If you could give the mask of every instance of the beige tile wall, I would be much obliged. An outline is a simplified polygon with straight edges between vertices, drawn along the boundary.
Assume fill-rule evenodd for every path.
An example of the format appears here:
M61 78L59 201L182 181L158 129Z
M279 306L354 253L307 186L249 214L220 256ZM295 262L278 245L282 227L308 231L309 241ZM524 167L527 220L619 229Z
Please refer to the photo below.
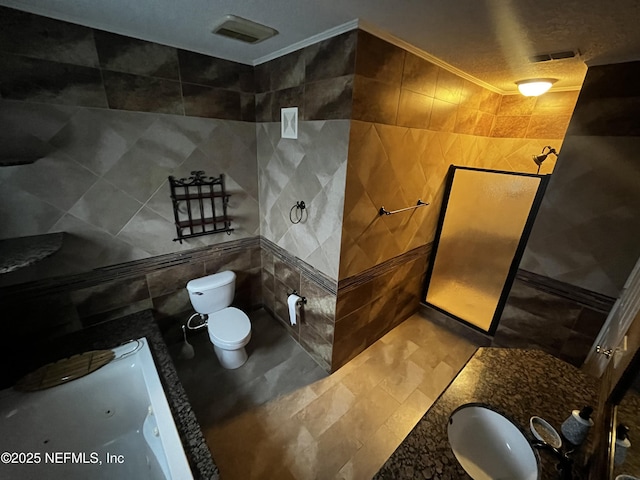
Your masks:
M336 306L334 339L332 355L332 370L336 370L345 364L415 312L418 308L430 247L420 248L377 266L374 272L369 271L367 275L358 275L339 285Z
M503 96L485 89L361 30L358 34L352 115L347 166L332 366L335 370L413 313L418 307L428 256L425 252L416 260L415 251L426 252L434 238L449 165L457 165L535 174L538 168L531 158L549 144L559 151L577 96L577 92L549 93L541 97ZM419 199L431 205L392 216L378 216L380 207L393 210L415 205ZM556 157L550 156L540 169L541 174L552 173ZM391 262L395 265L392 269L379 268Z
M9 139L2 137L0 144L9 146L23 137L11 133L20 128L31 139L40 139L50 153L32 164L0 168L0 216L2 223L0 239L58 232L67 233L61 251L38 264L1 276L0 285L10 285L45 278L82 273L93 269L175 252L180 252L257 235L260 229L258 201L257 167L255 160L255 127L253 123L141 112L134 112L0 100L0 128ZM232 235L220 234L192 238L180 243L173 240L176 236L168 176L188 177L193 170L202 170L210 176L226 175L227 192L231 194L228 212L234 218Z
M544 146L551 145L559 151L578 92L555 92L536 98L529 98L518 95L502 96L478 86L404 50L365 32L359 31L354 84L353 117L350 134L340 259L339 281L347 278L433 240L447 172L451 164L536 174L537 168L531 157L541 152ZM431 204L409 213L378 217L380 206L390 210L416 205L418 198ZM540 170L541 174L552 173L556 157L550 156Z
M258 177L260 205L260 228L262 236L337 281L340 247L340 239L350 122L345 120L300 121L298 139L281 139L280 123L261 123L256 126ZM290 218L291 209L298 201L304 201L306 208L299 223L293 224Z
M578 91L551 92L539 97L524 97L520 95L501 95L479 86L366 32L358 31L358 39L354 85L352 118L357 120L453 133L501 138L558 139L563 138L578 96Z
M538 167L531 159L531 155L539 153L545 145L551 144L559 149L562 141L550 139L493 138L442 132L357 121L352 121L350 138L342 235L339 280L345 279L410 250L433 241L445 185L446 175L451 164L501 170L535 173ZM416 204L418 199L431 204L409 212L388 216L379 216L378 212L381 206L393 210ZM542 165L541 173L551 173L556 158L551 157Z
M578 95L579 91L571 91L567 92L550 92L539 97L526 97L519 95L506 95L502 97L491 132L491 136L501 138L558 139L564 138Z

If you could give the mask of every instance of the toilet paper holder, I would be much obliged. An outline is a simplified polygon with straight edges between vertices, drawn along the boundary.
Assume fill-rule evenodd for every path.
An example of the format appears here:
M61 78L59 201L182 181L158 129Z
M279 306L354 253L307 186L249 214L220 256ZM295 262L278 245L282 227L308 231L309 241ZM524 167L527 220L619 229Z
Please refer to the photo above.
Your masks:
M300 296L300 300L298 301L298 305L299 303L306 304L307 302L307 301L306 297L299 295L299 294L295 289L291 292L287 293L287 297L290 295L296 295Z

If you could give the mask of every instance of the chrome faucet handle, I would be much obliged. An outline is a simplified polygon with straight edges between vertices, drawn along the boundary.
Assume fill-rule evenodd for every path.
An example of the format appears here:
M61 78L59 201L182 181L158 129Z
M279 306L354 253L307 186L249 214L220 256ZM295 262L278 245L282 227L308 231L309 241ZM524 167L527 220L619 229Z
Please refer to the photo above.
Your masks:
M555 456L558 462L557 468L561 475L562 480L573 480L572 469L574 461L569 455L570 452L563 453L561 450L554 447L543 441L536 441L531 443L532 447L542 450L547 450Z

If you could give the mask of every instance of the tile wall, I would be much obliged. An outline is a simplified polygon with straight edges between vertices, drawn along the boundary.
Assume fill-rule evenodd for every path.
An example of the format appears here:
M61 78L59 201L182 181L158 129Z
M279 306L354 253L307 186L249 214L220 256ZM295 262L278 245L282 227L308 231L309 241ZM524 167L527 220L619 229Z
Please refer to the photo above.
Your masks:
M255 117L253 67L229 61L101 31L0 6L0 93L4 99L32 102L150 112L224 119L253 121Z
M256 67L256 136L262 243L263 247L263 303L266 309L285 326L291 335L327 371L331 371L334 334L336 292L351 111L353 77L357 32L352 31L307 47ZM299 110L298 140L282 139L280 132L280 108L297 106ZM299 322L295 327L290 325L286 301L288 294L295 289L308 299ZM299 223L293 224L290 218L292 207L301 200L306 207Z
M0 286L55 276L75 274L96 268L258 235L259 223L255 133L253 122L254 86L252 67L1 7L0 11L0 142L3 146L0 161L8 163L26 160L36 163L0 167L0 203L1 239L66 231L62 250L45 261L0 277ZM188 177L193 170L203 170L214 177L224 172L230 197L229 212L234 218L232 235L210 235L177 243L167 176Z
M299 126L299 136L298 140L282 139L280 135L280 123L271 122L257 124L257 149L258 179L260 198L260 227L261 235L335 280L338 276L341 231L350 122L346 120L302 121ZM306 207L304 212L291 211L295 204L303 200ZM298 212L302 221L295 224L290 219L296 221Z
M0 168L3 197L0 213L4 226L2 239L65 230L63 249L43 262L2 277L3 294L15 296L12 309L16 315L28 294L37 294L43 304L58 312L55 319L36 308L31 317L47 319L46 326L32 321L33 328L54 336L144 308L153 308L161 320L191 310L184 287L187 280L217 270L203 260L184 261L200 251L224 257L215 265L239 271L239 298L247 298L246 308L262 304L261 288L243 278L253 278L263 259L248 251L251 268L238 262L233 243L245 238L260 241L259 200L270 207L263 214L273 222L264 226L267 236L277 242L270 251L286 259L302 280L297 290L308 292L307 318L294 337L326 366L330 365L334 307L323 307L321 321L315 321L313 306L327 296L334 306L349 124L355 49L355 31L256 67L257 84L252 67L3 8L0 37L1 89L0 129L3 143L3 161L32 160L36 163ZM214 235L176 243L167 180L168 175L183 177L200 168L211 175L226 173L234 231L232 235ZM273 137L279 132L279 105L301 107L300 142L281 143ZM306 201L308 218L290 230L288 215L293 199ZM282 299L273 295L272 312L281 312ZM256 125L255 94L257 85L259 110ZM270 180L257 189L260 175ZM302 96L291 95L296 88Z
M0 100L0 135L5 145L33 142L48 152L33 164L0 167L0 220L3 225L0 238L20 237L62 231L66 232L62 250L36 265L0 276L2 286L48 277L75 274L96 268L253 236L259 235L257 168L255 162L255 129L253 123L201 118ZM203 170L210 175L225 174L227 188L230 194L229 212L234 218L232 235L217 234L190 239L181 244L172 240L177 237L167 176L188 177L193 170Z
M584 361L603 323L640 255L637 239L640 234L640 170L636 153L640 147L640 123L635 112L640 94L633 76L640 73L640 62L589 68L567 132L560 157L544 198L520 265L521 273L510 294L494 341L500 346L531 346L545 350L578 366Z
M331 372L336 303L336 285L335 281L266 239L262 239L262 298L264 307L285 326L290 335L313 357L315 361L327 371ZM296 324L291 326L287 302L288 295L296 290L299 295L305 297L307 301L299 310L299 317Z
M529 99L519 96L503 96L482 88L404 50L365 32L359 30L354 81L353 110L350 134L341 246L335 337L333 353L334 370L417 310L431 243L434 237L443 195L446 175L450 164L529 173L536 173L538 167L530 158L548 144L559 150L577 96L576 92L551 93L537 99ZM403 214L379 217L378 211L383 205L388 211L417 204L418 199L431 204ZM397 310L398 287L410 293L405 308ZM551 158L541 167L540 174L553 172L555 159ZM386 288L376 289L374 285L385 286L384 274L396 279ZM389 273L378 267L389 263L401 273ZM357 297L363 302L359 308L352 309Z
M616 298L640 255L640 245L637 240L640 235L640 167L637 153L640 148L640 121L636 113L640 98L640 89L635 79L640 72L640 62L589 67L567 134L557 167L545 195L520 267L526 270L585 289Z
M578 92L556 92L537 98L527 98L520 95L503 96L482 88L402 49L363 31L359 31L354 84L353 118L349 144L349 155L339 279L343 279L433 240L446 174L450 164L532 173L536 173L538 167L530 158L549 143L559 151ZM386 217L376 221L379 208L394 209L416 204L418 199L429 202L430 206L401 217ZM555 159L551 156L542 166L540 174L553 172Z
M427 263L425 259L429 256L431 245L425 245L381 263L362 273L340 281L338 286L334 340L332 362L332 369L336 370L363 351L386 333L417 311L423 286Z
M61 313L44 328L55 335L138 309L153 307L162 318L171 318L189 307L182 280L220 268L237 268L246 309L262 303L289 328L291 333L325 369L336 369L416 310L441 201L446 171L450 163L514 171L536 172L531 156L549 144L559 150L577 96L574 92L551 93L537 99L497 95L363 31L352 31L253 68L231 62L2 8L0 47L0 135L8 158L40 158L34 165L0 168L0 185L5 193L0 213L7 237L66 230L65 248L54 262L18 272L8 283L26 282L52 274L75 274L79 264L92 268L121 263L130 274L108 277L109 269L47 285L38 305L55 307ZM166 184L167 175L185 176L195 168L228 175L237 230L233 236L202 237L182 246L170 240L173 236ZM288 106L300 107L300 140L290 141L279 139L279 109ZM303 320L293 329L286 319L286 293L294 287L309 299ZM591 113L583 127L588 131L613 124L626 133L630 152L636 129L624 118L605 119ZM392 210L413 204L419 198L432 204L410 214L378 218L380 205ZM308 205L308 220L291 226L288 211L300 199ZM233 250L242 241L259 242L242 253ZM541 173L553 172L554 158L542 166ZM105 208L103 198L110 198L119 208ZM220 256L214 269L207 255ZM598 110L592 104L584 104L586 113ZM43 310L35 309L31 317L43 317ZM206 249L206 244L231 241Z
M351 108L357 34L355 30L317 43L257 66L255 70L256 94L256 122L279 122L281 107L298 106L300 120L318 120L347 119L351 118Z
M337 280L340 249L340 239L351 112L352 90L357 34L355 30L317 43L260 65L256 67L256 135L262 236L331 277ZM299 139L282 139L280 132L280 108L297 106L299 110ZM293 226L288 215L297 201L304 201L307 209L301 222Z
M495 335L492 342L492 346L500 347L540 349L578 367L582 365L613 304L613 299L593 299L593 294L587 291L579 300L574 289L560 293L561 285L554 285L555 288L548 288L549 282L545 277L532 279L525 271L515 279ZM543 282L542 286L535 280Z
M233 270L237 274L234 305L247 311L262 304L260 240L256 237L203 248L194 249L186 253L174 253L100 269L87 273L7 287L0 290L0 302L3 306L4 317L16 320L7 323L2 345L25 341L35 345L59 336L146 309L153 309L155 317L164 332L173 336L180 335L180 326L193 312L186 289L187 282L192 279L225 270Z

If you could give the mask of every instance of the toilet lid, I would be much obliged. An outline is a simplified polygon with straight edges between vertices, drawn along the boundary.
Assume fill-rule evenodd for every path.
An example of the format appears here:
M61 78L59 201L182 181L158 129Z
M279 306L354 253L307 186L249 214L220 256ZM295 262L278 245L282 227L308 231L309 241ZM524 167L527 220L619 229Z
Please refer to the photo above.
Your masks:
M237 308L229 307L222 310L209 314L208 327L209 335L222 342L230 344L243 341L251 332L251 326L250 321L246 314Z

